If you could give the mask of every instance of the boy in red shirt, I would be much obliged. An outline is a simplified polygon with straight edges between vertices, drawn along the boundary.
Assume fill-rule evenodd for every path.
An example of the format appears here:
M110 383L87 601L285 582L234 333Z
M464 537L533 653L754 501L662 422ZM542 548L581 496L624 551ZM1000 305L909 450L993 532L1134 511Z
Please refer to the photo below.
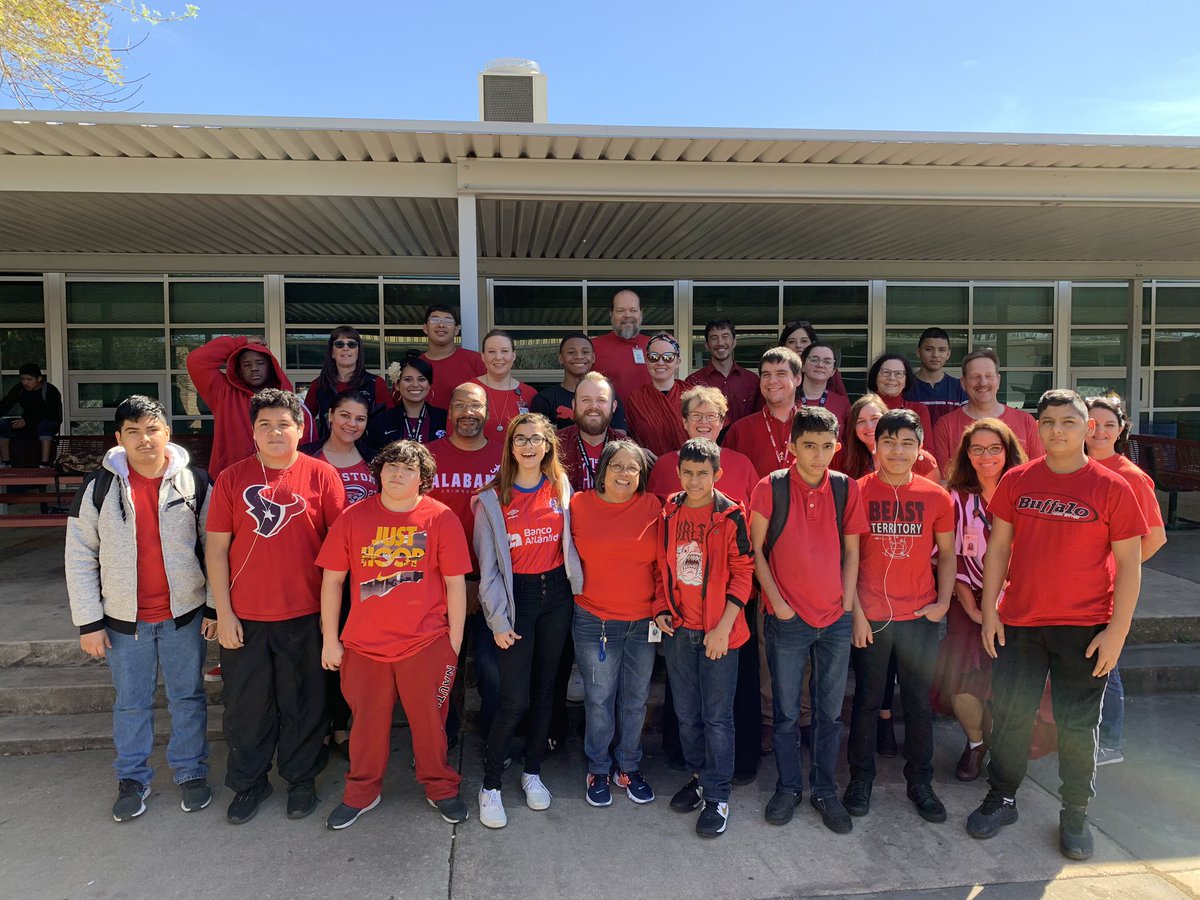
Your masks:
M353 714L349 770L342 803L331 812L326 827L336 831L352 825L361 814L377 806L390 751L390 735L395 700L399 697L412 733L417 778L425 787L427 798L449 824L465 821L469 811L459 795L460 774L447 763L446 721L466 616L465 575L473 569L462 524L447 506L426 496L433 483L435 464L431 451L416 441L399 441L387 446L371 463L380 493L354 506L332 526L316 562L324 571L322 586L323 667L342 672L342 688ZM342 587L349 572L352 576L352 609L339 638L338 629Z
M982 643L993 660L993 730L988 770L990 789L981 806L970 815L965 826L972 837L988 838L1018 819L1014 796L1025 775L1034 716L1049 673L1051 680L1061 779L1060 851L1070 859L1088 859L1094 850L1085 810L1092 795L1100 709L1109 671L1116 665L1128 633L1140 588L1141 539L1148 529L1132 489L1122 477L1085 456L1085 439L1094 426L1082 398L1072 390L1051 390L1043 394L1037 408L1038 434L1046 456L1009 470L1001 479L988 509L993 521L983 568Z
M666 592L656 604L655 623L667 636L664 651L678 722L683 755L694 776L672 799L670 807L683 813L704 806L696 824L698 835L715 838L726 830L728 802L735 761L733 708L738 675L739 648L750 638L743 611L752 591L753 558L745 516L740 503L713 489L721 474L721 450L710 438L689 438L678 453L678 472L683 491L669 498L664 509L664 538L658 554Z
M224 686L224 730L228 745L226 785L236 792L226 816L233 825L248 822L272 791L267 776L277 749L279 774L289 782L288 818L304 818L317 808L314 778L327 762L324 675L320 665L321 650L319 626L321 575L314 561L327 532L344 507L345 495L338 472L330 465L297 452L305 420L301 400L294 394L269 387L250 398L250 413L257 453L225 468L213 487L205 559L217 616Z
M895 653L905 717L904 766L908 797L926 822L945 822L947 811L932 789L933 723L930 692L938 649L939 623L949 610L957 569L954 541L954 509L951 497L942 487L912 472L925 437L920 417L911 409L893 409L882 415L876 427L875 471L857 480L871 532L862 545L857 597L853 615L853 665L855 673L855 690L847 755L851 779L842 800L848 812L858 817L868 814L874 776L878 712L890 679L889 662ZM938 554L936 585L929 561L936 547Z
M857 592L860 536L868 531L857 484L843 474L828 471L830 462L839 448L837 417L822 407L804 407L795 412L787 451L795 463L762 479L751 497L751 539L755 555L755 570L767 610L766 643L773 697L774 721L773 744L779 776L775 792L765 808L765 820L774 825L787 825L801 800L803 779L797 732L805 670L811 658L813 718L811 803L831 831L844 834L852 831L852 819L838 800L835 774L842 733L842 713L851 643L851 615ZM787 514L777 535L773 535L772 522L778 522L776 491L786 490Z

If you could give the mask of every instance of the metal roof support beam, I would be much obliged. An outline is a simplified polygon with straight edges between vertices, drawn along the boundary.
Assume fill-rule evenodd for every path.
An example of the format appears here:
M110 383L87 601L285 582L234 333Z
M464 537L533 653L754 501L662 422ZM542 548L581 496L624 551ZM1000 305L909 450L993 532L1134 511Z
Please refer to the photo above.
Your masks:
M479 347L481 314L478 271L477 220L477 207L475 194L466 193L458 195L458 259L459 269L461 338L463 346L475 348Z

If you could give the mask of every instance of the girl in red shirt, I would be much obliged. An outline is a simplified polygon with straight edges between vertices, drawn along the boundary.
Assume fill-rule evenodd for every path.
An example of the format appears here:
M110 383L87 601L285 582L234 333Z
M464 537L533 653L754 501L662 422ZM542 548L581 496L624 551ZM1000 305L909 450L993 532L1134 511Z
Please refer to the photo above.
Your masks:
M498 329L494 329L484 336L481 346L482 356L487 371L476 379L485 389L488 399L488 419L483 430L490 441L505 433L511 419L529 412L536 390L512 377L511 372L516 360L516 354L514 342L508 333Z

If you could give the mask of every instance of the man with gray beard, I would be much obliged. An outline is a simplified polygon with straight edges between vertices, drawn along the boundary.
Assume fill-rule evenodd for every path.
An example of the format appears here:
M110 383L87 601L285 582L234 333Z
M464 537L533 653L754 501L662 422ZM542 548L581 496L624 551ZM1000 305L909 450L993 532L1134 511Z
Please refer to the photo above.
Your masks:
M561 430L558 434L563 463L573 490L577 492L592 489L600 457L607 441L627 438L626 432L611 427L615 404L612 384L608 378L594 371L583 376L576 388L573 404L575 425Z
M610 312L612 324L612 332L593 338L592 342L595 356L594 370L608 377L618 397L627 398L639 387L650 383L650 377L645 364L649 338L640 334L643 319L639 296L633 291L625 288L613 296Z

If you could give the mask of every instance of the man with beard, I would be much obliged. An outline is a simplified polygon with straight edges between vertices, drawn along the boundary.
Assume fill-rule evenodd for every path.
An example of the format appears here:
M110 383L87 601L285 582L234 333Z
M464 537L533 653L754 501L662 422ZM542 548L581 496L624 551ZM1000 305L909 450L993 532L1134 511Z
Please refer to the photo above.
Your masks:
M649 339L641 334L642 314L639 297L634 291L626 289L616 293L612 299L611 310L612 332L594 338L595 370L607 376L618 397L627 398L639 387L651 383L650 375L645 365Z
M571 332L561 340L558 355L559 361L563 368L563 377L561 383L547 387L536 395L531 404L531 411L545 415L559 430L571 427L574 423L573 402L576 388L583 376L592 371L596 362L592 339L581 332ZM613 427L620 430L626 429L623 409L618 401L612 420Z
M592 490L599 461L605 445L611 440L625 439L627 435L624 431L611 427L615 404L613 388L609 379L597 372L590 372L581 378L576 388L573 405L575 424L561 431L558 436L563 460L573 491Z
M693 373L685 381L689 387L704 386L716 388L725 396L728 406L726 424L730 425L757 409L761 403L758 378L754 373L735 362L734 353L737 343L736 328L730 319L710 320L705 327L705 341L710 357L708 365Z

